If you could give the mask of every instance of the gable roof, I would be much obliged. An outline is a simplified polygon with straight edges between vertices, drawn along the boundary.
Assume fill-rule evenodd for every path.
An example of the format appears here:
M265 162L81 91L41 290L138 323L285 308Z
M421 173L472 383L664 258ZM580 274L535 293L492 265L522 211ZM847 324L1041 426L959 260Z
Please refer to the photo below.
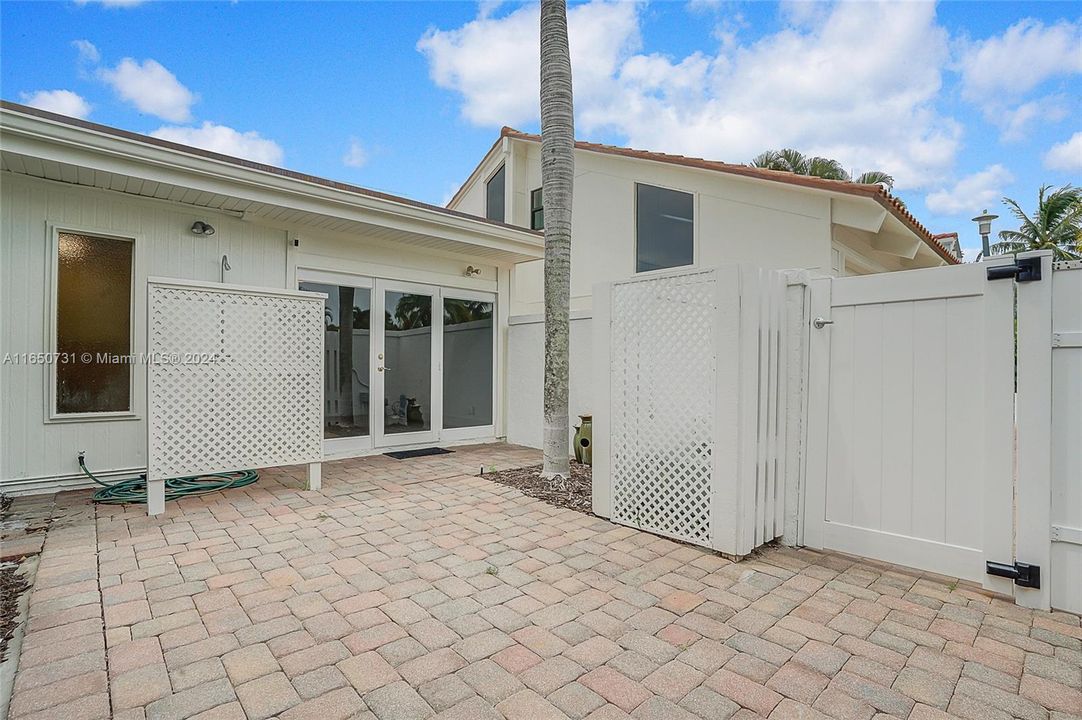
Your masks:
M877 184L865 184L800 175L792 173L680 155L676 155L576 140L575 147L580 150L719 172L732 175L825 191L842 193L874 200L900 221L949 264L956 264L960 262L902 203L883 187ZM505 126L501 129L500 138L486 156L506 137L531 142L540 142L540 136ZM462 192L461 188L449 204L453 204Z

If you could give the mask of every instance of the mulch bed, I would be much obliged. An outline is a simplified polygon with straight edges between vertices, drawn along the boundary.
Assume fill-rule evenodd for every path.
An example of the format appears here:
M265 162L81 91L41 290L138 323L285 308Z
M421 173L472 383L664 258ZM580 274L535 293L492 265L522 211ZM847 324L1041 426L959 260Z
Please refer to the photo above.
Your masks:
M591 466L572 461L570 465L571 479L545 479L541 477L542 465L518 468L483 474L484 478L517 489L524 494L555 506L591 514L592 506Z
M16 618L20 596L28 589L29 585L26 578L18 572L20 565L17 561L0 563L0 661L6 660L8 644L14 635L17 625Z

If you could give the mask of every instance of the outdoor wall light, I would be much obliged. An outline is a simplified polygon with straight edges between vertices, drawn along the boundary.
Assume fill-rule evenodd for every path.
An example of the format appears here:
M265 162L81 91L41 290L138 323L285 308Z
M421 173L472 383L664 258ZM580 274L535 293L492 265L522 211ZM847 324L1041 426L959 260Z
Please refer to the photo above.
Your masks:
M208 223L201 221L195 221L191 227L191 232L196 235L211 236L215 234L215 228Z
M471 265L466 268L464 272L464 276L468 278L470 277L479 276L482 272L481 268L477 268Z

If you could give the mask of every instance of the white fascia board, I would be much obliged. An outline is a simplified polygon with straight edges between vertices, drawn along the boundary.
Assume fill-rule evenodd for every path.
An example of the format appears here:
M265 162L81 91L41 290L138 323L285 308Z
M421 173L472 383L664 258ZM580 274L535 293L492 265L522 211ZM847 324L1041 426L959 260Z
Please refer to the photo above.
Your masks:
M194 156L174 150L5 110L1 114L0 143L5 150L34 157L220 194L238 197L255 202L322 214L422 234L435 235L460 242L539 258L543 256L543 239L532 232L395 201L351 192L210 158Z

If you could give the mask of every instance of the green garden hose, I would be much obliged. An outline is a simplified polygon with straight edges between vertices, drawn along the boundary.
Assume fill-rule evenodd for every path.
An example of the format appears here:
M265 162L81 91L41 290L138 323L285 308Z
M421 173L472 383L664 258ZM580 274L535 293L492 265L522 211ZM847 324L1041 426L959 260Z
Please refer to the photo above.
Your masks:
M185 497L200 495L232 488L243 487L255 483L259 474L253 470L238 471L174 478L165 480L165 500L169 501ZM107 483L94 476L86 466L83 452L78 455L78 462L83 472L96 483L103 487L92 495L93 502L109 504L147 503L147 486L145 473L133 478L122 479L114 483Z

